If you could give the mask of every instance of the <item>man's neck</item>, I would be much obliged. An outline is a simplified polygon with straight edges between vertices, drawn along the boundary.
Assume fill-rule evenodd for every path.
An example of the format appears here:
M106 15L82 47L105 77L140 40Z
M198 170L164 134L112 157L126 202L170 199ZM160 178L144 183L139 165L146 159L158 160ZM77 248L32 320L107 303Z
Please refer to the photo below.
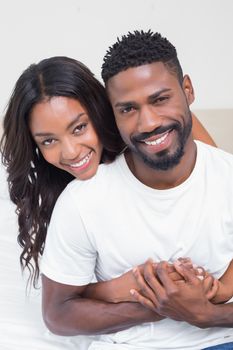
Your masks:
M160 190L172 188L177 186L184 182L188 178L192 172L195 165L196 159L196 145L192 138L190 137L185 145L184 154L180 161L178 165L169 170L159 170L153 169L148 166L142 161L135 160L135 155L130 151L125 154L126 161L131 171L136 178L144 184L149 187Z

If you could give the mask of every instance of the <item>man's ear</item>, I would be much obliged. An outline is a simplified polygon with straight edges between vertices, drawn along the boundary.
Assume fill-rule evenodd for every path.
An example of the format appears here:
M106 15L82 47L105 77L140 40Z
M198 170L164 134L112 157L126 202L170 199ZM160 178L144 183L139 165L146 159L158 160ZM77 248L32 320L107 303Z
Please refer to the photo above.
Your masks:
M183 81L182 85L184 93L185 93L188 104L189 105L191 105L195 99L195 96L194 91L190 77L187 75L185 75L183 79Z

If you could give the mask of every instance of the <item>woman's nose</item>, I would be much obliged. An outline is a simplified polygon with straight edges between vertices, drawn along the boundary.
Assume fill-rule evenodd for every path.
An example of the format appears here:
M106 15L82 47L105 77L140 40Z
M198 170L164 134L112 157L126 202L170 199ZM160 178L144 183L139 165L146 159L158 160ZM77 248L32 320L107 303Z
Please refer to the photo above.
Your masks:
M68 139L64 140L63 139L62 146L62 158L65 160L70 160L74 159L78 157L80 148L79 144L77 144L77 140L73 139L74 140Z

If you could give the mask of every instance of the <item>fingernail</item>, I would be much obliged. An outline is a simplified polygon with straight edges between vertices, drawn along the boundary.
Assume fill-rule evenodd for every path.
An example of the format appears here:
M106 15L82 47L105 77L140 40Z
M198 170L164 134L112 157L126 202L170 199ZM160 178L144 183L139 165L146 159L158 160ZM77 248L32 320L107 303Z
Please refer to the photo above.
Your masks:
M183 264L182 263L181 261L177 260L176 261L175 259L174 264L179 265Z
M200 275L198 275L197 278L201 280L205 279L204 278L204 276Z
M135 290L133 289L131 289L130 292L131 295L134 295L135 294Z

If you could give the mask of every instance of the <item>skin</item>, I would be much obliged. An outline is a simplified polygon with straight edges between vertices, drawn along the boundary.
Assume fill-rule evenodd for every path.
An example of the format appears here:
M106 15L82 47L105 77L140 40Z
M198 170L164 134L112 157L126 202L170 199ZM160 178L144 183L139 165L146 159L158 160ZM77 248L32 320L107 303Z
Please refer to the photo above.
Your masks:
M33 137L43 156L47 162L69 173L78 179L83 180L91 178L96 172L101 159L102 149L102 145L94 129L90 119L86 111L78 101L74 99L65 97L53 97L50 99L46 99L40 103L36 104L32 110L30 118L30 130Z
M231 261L231 262L223 276L219 279L218 284L218 288L217 293L211 300L212 303L222 303L227 301L232 298L233 294L232 273L233 275L233 261Z
M88 298L92 298L113 303L126 302L131 302L135 301L134 297L132 296L131 291L135 288L139 291L145 296L146 294L144 286L141 282L140 285L137 280L136 271L142 276L145 267L147 263L138 266L117 278L107 281L90 284L82 295ZM183 276L178 273L177 272L172 264L169 264L168 271L169 275L173 281L177 282L179 281L183 281ZM191 260L186 258L181 258L184 265L189 269L193 270L196 275L203 276L206 274L203 268L201 272L197 269L193 267ZM213 281L213 279L210 275L211 285L206 286L206 292L211 293L211 298L213 292L215 296L214 290L211 289Z
M139 303L128 302L116 303L116 304L104 301L90 299L83 296L88 286L79 287L66 285L55 282L42 275L42 309L44 321L51 332L60 335L68 336L79 335L105 334L120 331L145 322L151 322L161 320L163 317L146 308Z
M206 298L211 301L211 303L217 304L223 303L227 301L232 298L233 294L232 276L233 268L233 261L231 262L223 276L218 280L214 279L202 268L198 267L193 269L193 265L191 261L187 262L187 258L185 259L179 259L179 261L175 262L173 266L179 274L181 274L185 279L178 279L177 282L178 287L181 282L185 282L186 274L182 271L188 269L189 273L193 273L193 277L199 276L199 281L200 280L203 281L202 285ZM170 265L166 261L162 264L152 264L150 260L142 267L136 267L133 271L134 276L137 281L138 286L138 290L133 289L130 291L134 298L134 300L143 303L143 305L151 309L158 304L158 300L156 299L154 294L151 289L155 288L155 285L158 284L160 288L162 288L161 284L158 279L158 271L164 269L169 274ZM197 273L200 269L202 270L202 274ZM173 277L173 282L176 282L174 278ZM168 279L171 279L171 274ZM143 290L143 296L141 291ZM202 278L200 278L201 274Z
M150 300L140 295L135 291L131 291L135 296L135 298L145 306L167 317L168 313L170 318L179 321L185 321L196 326L204 326L205 319L204 314L206 311L211 314L214 307L208 300L205 294L202 282L192 274L186 273L187 271L181 267L176 268L180 268L185 278L185 283L182 283L182 288L177 284L173 283L170 279L167 273L167 262L161 262L156 266L155 273L152 278L151 266L147 266L145 270L145 277L148 284L151 295L151 300ZM187 304L192 306L192 311L187 310ZM199 297L198 304L196 301Z
M167 126L177 121L183 129L191 116L188 107L194 98L191 80L186 76L182 87L178 82L175 76L169 73L160 63L158 68L153 66L153 71L147 70L138 72L137 68L119 74L109 80L108 90L115 113L118 126L125 141L131 146L130 139L132 135L153 131L161 125ZM145 322L161 320L164 316L137 303L124 302L116 304L90 299L89 297L95 295L97 300L98 292L88 293L89 286L70 286L61 284L42 276L43 292L43 317L48 327L52 332L62 335L95 334L114 332ZM192 170L195 162L196 148L190 133L185 146L185 154L178 166L174 169L169 170L169 175L164 176L163 172L148 168L139 157L131 152L127 152L127 161L132 171L136 177L149 186L157 188L167 188L177 185L186 179ZM98 283L98 288L114 299L121 289L114 288L119 282L119 278L113 281ZM116 104L128 102L133 101L136 105L136 112L126 116L118 113ZM173 154L177 148L178 136L176 132L171 130L168 140L163 145L164 149ZM164 86L169 92L169 98L164 102L158 97L155 103L151 104L151 94L158 93ZM172 266L172 271L167 271L170 278L174 281L174 275L181 276ZM138 286L136 277L129 271L128 276L132 284ZM143 151L151 155L151 149L143 144ZM156 82L152 83L151 73L156 74ZM127 287L126 295L126 299L132 298ZM139 84L138 88L132 95L130 91ZM129 78L120 75L130 71ZM91 149L90 145L84 143L85 149ZM155 157L158 150L153 146ZM131 77L134 81L129 87ZM135 76L130 73L136 72Z
M107 85L107 89L114 112L117 125L125 142L131 150L128 154L126 158L129 167L132 172L141 182L150 187L158 189L166 189L177 186L187 179L192 171L195 163L196 153L196 146L190 133L185 146L185 152L179 164L175 167L166 171L156 170L147 166L142 159L137 150L144 154L151 159L157 160L161 151L169 155L173 155L178 147L178 132L171 127L177 122L183 129L187 124L191 117L189 109L189 105L193 102L194 98L193 88L189 77L185 75L182 86L181 86L176 76L168 71L163 64L159 62L128 69L118 74L110 79ZM144 141L152 142L164 136L167 138L158 145L147 145ZM169 132L162 132L153 136L149 134L155 132L160 128L166 128ZM141 137L144 142L131 142L134 137Z
M135 273L135 277L141 288L147 289L145 296L134 290L130 290L135 300L143 305L147 308L163 316L179 321L185 321L200 328L216 327L233 327L233 322L232 311L233 307L232 303L216 305L209 300L204 288L202 281L191 271L181 264L182 265L175 265L176 270L183 275L185 282L181 284L173 282L170 278L168 272L168 266L167 262L159 262L152 274L152 266L145 268L143 277L137 272Z

